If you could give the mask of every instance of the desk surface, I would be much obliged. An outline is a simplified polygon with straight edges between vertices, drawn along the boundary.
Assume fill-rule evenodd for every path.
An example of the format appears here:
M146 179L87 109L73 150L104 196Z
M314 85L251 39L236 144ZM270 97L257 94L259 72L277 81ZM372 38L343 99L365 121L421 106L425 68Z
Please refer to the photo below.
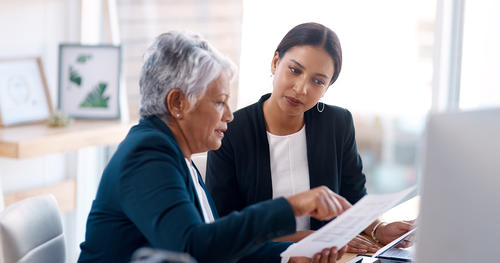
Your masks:
M26 158L40 156L46 154L78 150L83 147L118 144L125 136L133 123L124 124L119 121L99 120L77 120L67 127L61 128L52 128L42 123L0 128L0 157L17 158Z
M419 200L420 202L419 196L416 196L403 203L393 208L384 214L381 218L384 221L390 222L402 220L410 220L414 219L418 216ZM356 254L346 253L337 263L344 263L348 262L356 257ZM370 238L372 237L367 237Z

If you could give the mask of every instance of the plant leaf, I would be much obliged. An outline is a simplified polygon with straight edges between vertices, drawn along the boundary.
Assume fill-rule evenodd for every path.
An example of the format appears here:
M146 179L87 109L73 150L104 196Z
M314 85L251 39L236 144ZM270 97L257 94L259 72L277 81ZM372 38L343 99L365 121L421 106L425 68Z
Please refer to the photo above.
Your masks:
M81 64L84 64L85 63L92 58L92 55L86 54L80 54L77 58L77 62Z
M83 108L108 108L108 102L110 97L109 96L105 96L104 93L107 88L107 83L105 82L100 82L95 86L91 92L89 92L84 101L81 102L79 106Z
M70 66L69 71L70 76L69 77L70 82L72 82L79 86L81 86L82 80L82 78L80 74Z

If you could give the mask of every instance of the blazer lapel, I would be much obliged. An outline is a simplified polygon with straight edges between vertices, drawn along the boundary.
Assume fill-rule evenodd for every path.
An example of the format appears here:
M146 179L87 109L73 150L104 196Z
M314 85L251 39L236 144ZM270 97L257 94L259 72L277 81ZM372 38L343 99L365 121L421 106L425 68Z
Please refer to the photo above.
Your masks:
M204 220L203 212L202 212L200 200L199 200L194 183L191 176L190 170L184 158L182 158L182 167L184 168L184 172L186 176L186 183L188 190L190 193L191 200L193 200L194 204L197 209L199 213L201 218ZM168 127L160 118L155 116L143 121L151 121L153 124L155 126L172 138L174 141L175 139L172 133ZM213 203L209 197L209 202L215 219L215 211ZM199 172L193 162L191 162L197 173L198 179L202 182ZM184 156L179 146L177 144L177 149L179 156ZM208 199L208 193L203 183L201 184L206 193Z
M207 198L208 202L210 206L211 211L214 218L215 219L217 219L219 216L214 202L211 197L211 196L204 183L200 173L196 166L192 162L193 167L195 168L197 173L198 181L202 187L204 191ZM201 207L200 209L200 214L201 212Z
M257 202L267 200L273 198L272 193L272 181L270 163L270 156L269 145L263 112L263 102L269 98L271 94L266 94L260 99L256 109L257 113L256 126L257 130L255 133L257 137L255 142L263 142L257 144L257 150L256 154L259 154L258 162L255 166L260 168L255 176L256 180L255 185L255 190L258 200L254 200Z
M335 171L333 171L335 164L330 163L338 158L330 156L335 153L335 142L330 138L335 138L335 128L330 126L334 123L333 119L331 122L320 119L320 114L328 114L325 112L316 112L316 106L304 113L304 115L306 126L306 134L307 156L309 172L310 189L323 185L329 187L333 191L338 193L339 191L337 182L335 182L334 177ZM311 229L316 230L318 229L326 223L326 221L321 221L311 218Z

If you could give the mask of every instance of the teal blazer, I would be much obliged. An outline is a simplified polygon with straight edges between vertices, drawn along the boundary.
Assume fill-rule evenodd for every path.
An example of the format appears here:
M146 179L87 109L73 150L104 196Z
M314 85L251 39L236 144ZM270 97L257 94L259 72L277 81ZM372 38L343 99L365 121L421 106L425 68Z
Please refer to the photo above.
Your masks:
M263 202L223 217L218 218L214 204L208 192L207 196L216 220L209 224L205 223L192 179L180 148L166 124L157 117L140 120L138 125L132 127L125 140L121 143L104 171L87 221L85 241L80 245L81 253L78 262L129 262L132 254L137 249L144 246L188 253L200 262L280 262L279 254L290 244L271 242L267 240L295 232L295 218L289 203L283 198ZM205 186L198 173L198 179L205 190Z

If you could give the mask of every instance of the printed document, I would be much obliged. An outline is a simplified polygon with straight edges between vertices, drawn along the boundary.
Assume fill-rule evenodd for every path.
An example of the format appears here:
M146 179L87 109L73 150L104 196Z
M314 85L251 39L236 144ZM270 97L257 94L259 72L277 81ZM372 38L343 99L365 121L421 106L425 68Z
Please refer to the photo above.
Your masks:
M416 187L412 187L402 191L393 194L375 195L367 195L360 200L354 205L332 221L304 239L299 242L292 245L280 255L285 258L297 256L311 257L325 248L329 248L335 246L340 249L372 223L385 212L394 206L409 194L414 191Z

